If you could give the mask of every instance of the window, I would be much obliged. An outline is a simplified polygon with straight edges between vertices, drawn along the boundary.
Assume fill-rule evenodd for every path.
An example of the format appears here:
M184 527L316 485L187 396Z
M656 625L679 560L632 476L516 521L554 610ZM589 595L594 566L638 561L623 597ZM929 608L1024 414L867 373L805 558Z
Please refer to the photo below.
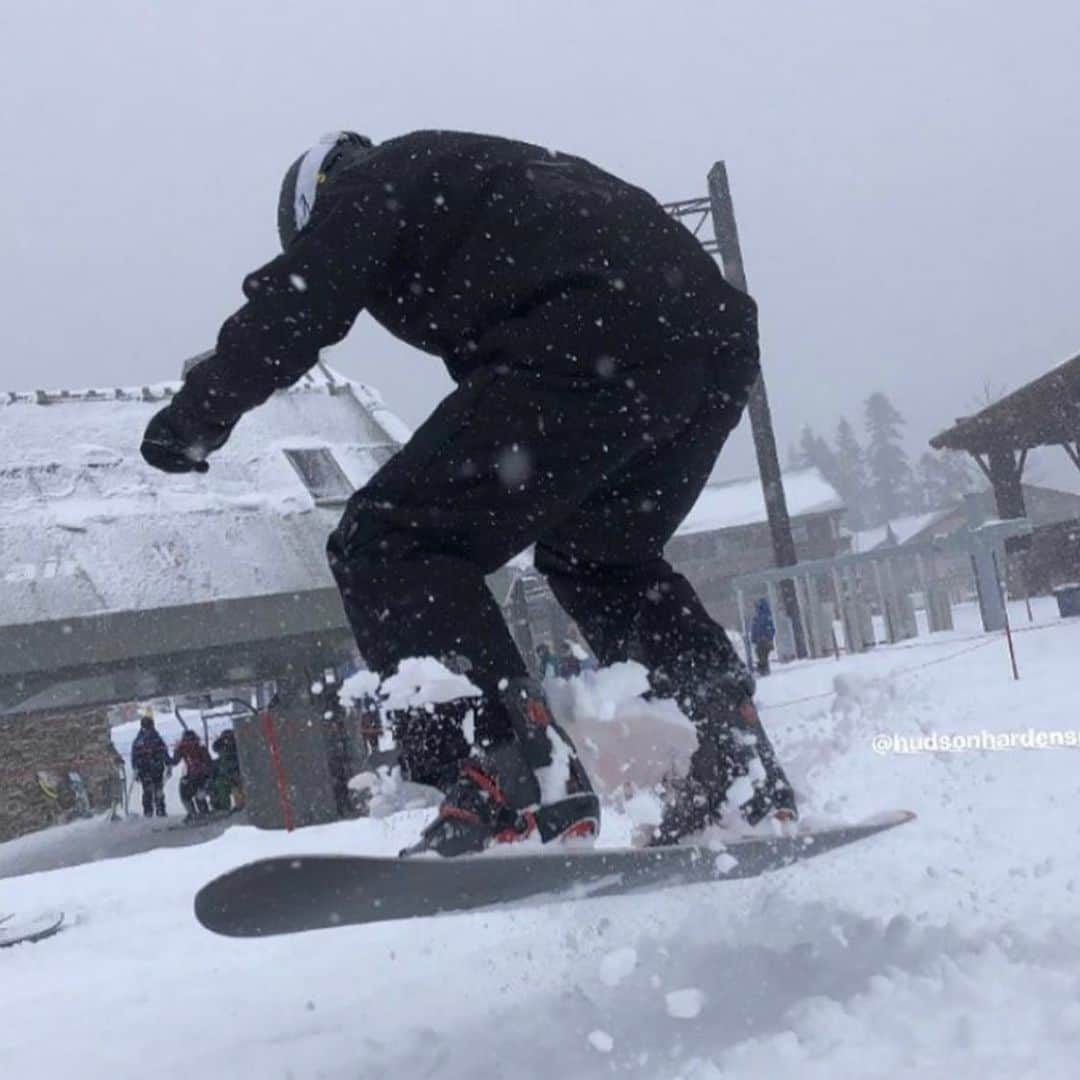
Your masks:
M318 503L340 503L346 501L352 493L352 486L329 449L323 448L314 449L288 449L283 452L314 499Z

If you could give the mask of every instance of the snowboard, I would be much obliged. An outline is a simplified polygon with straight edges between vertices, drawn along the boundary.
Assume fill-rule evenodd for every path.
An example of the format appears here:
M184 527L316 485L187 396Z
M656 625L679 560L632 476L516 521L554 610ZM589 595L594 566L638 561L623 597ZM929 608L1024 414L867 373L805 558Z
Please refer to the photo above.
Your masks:
M62 913L53 911L44 911L35 916L21 916L13 914L0 917L0 948L11 946L18 944L39 941L56 933L60 930L64 917Z
M536 904L664 889L682 885L749 878L805 860L895 827L915 818L909 811L892 811L861 823L785 835L737 838L721 848L687 846L577 850L538 849L495 851L449 859L428 855L410 858L328 855L274 857L243 865L209 882L195 895L195 916L205 928L230 937L260 937L325 928L454 913L522 901Z

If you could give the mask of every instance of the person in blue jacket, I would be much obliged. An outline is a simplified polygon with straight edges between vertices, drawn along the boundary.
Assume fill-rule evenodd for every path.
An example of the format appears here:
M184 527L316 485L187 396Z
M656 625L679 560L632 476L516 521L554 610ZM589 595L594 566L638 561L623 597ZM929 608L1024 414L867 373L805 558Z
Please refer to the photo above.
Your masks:
M762 597L757 602L750 628L750 639L755 653L757 674L764 676L770 673L770 654L774 647L776 631L771 608L767 599Z
M153 716L148 713L141 716L140 729L133 742L131 750L131 761L132 769L142 788L142 803L144 816L166 816L164 785L165 773L170 761L170 755L165 741L156 729Z

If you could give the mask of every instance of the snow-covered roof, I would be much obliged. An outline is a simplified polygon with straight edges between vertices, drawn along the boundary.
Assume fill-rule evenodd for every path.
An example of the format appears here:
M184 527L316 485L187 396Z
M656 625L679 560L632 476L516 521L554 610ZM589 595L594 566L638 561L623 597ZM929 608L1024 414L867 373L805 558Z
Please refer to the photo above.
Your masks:
M324 554L325 539L341 508L318 506L284 450L324 448L332 453L351 487L362 485L409 433L404 424L387 409L376 393L321 366L240 420L228 444L213 456L208 474L165 475L142 462L139 445L146 422L175 393L177 383L130 389L0 394L0 627L121 611L143 610L331 586Z
M999 520L994 494L991 488L984 488L965 497L973 504L966 510L963 502L958 502L946 507L924 513L895 519L887 524L852 534L853 550L860 552L868 551L891 542L904 545L910 541L922 542L941 532L947 534L967 529L970 523L969 514L973 514L973 520L980 523ZM1023 484L1022 489L1027 517L1035 527L1042 527L1074 520L1080 515L1080 495L1039 485ZM928 530L932 530L929 536L923 536ZM933 529L939 522L941 529Z
M897 518L878 527L852 532L852 550L858 552L866 552L889 543L903 544L926 529L939 519L949 516L955 508L950 508L945 510L940 509L924 513Z
M708 484L675 535L683 535L734 528L767 522L768 518L760 479L756 476L720 483ZM792 519L813 515L842 511L845 507L842 498L815 467L785 471L782 476L789 515Z

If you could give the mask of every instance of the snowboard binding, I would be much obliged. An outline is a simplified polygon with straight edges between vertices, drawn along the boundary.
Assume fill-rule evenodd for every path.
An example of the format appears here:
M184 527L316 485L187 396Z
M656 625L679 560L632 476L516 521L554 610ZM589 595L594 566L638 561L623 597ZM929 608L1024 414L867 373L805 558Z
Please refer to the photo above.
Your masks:
M747 695L724 694L715 697L710 706L694 717L698 731L699 746L692 756L687 776L674 784L659 826L650 841L650 846L668 846L677 844L713 825L723 825L733 803L743 824L752 828L767 819L786 824L795 822L798 816L793 789L777 759L751 698Z
M502 694L500 705L507 711L512 737L486 748L476 750L460 763L457 780L448 790L434 822L425 829L418 843L400 853L406 856L430 852L447 857L479 852L494 844L517 842L535 836L544 844L557 840L587 840L599 833L600 804L568 734L555 722L539 684L530 679L515 679Z

